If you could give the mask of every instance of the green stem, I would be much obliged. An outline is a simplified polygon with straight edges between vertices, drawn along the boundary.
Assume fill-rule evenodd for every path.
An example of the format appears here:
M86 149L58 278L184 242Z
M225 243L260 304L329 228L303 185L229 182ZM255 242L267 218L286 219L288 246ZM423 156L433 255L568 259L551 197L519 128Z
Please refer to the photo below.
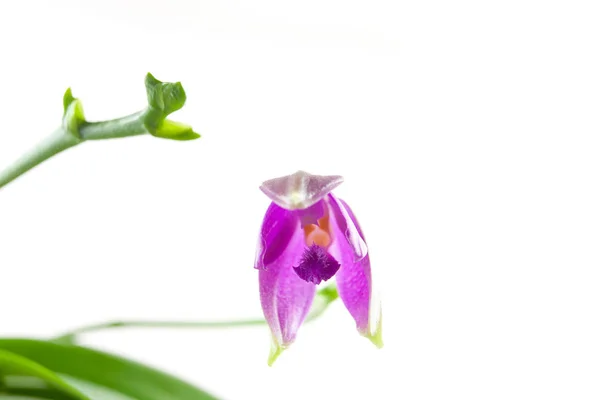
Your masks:
M58 129L10 166L0 173L0 189L4 186L31 169L55 155L67 149L87 140L95 140L119 138L144 134L148 132L145 127L143 121L146 111L141 111L125 117L107 121L97 122L83 122L79 128L79 138L63 128Z
M54 340L59 341L64 338L71 338L78 335L103 330L119 328L174 328L178 329L185 328L227 328L249 326L262 325L266 322L261 319L250 319L248 320L226 321L154 321L134 320L114 321L90 325L73 330L58 337Z
M146 111L141 111L131 115L108 121L85 123L80 126L79 132L83 140L98 140L134 136L148 133L143 123L143 119L145 115Z
M247 319L245 320L223 321L144 321L138 320L114 321L103 323L90 325L78 328L63 334L53 339L54 342L69 343L75 342L76 337L83 334L110 329L127 328L173 328L178 329L185 328L205 329L247 327L267 324L264 319ZM335 287L330 286L322 289L318 292L310 312L306 319L306 322L313 321L322 315L331 303L335 301L338 297Z
M0 173L0 188L36 166L44 161L61 152L80 143L81 140L59 128L11 165Z

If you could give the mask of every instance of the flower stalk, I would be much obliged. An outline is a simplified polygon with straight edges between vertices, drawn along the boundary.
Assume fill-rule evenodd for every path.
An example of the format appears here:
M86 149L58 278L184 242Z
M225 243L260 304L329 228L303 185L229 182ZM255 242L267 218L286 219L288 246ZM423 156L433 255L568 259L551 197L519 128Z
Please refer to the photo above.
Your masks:
M77 338L81 335L110 329L135 328L158 328L181 329L214 329L218 328L222 329L229 328L245 327L266 325L267 322L263 319L248 319L244 320L220 321L152 321L134 320L114 321L102 323L81 327L65 333L53 339L53 342L73 344L77 342ZM315 301L306 320L308 322L316 319L322 315L329 306L332 303L339 297L335 286L327 286L320 289L317 293Z

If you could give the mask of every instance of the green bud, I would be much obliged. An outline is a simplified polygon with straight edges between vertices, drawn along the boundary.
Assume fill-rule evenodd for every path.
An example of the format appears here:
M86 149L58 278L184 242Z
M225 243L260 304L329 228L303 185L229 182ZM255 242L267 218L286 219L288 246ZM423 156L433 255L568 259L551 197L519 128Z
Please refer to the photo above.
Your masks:
M85 121L82 102L78 99L73 97L71 89L68 87L63 97L63 101L64 111L62 123L64 129L76 138L81 139L79 128Z
M174 140L191 140L199 138L201 136L193 131L191 126L181 123L165 119L168 115L182 108L186 100L186 94L180 82L172 83L158 81L152 74L148 73L145 82L148 100L148 107L144 115L143 123L150 134L157 137Z
M186 100L186 94L180 82L172 83L158 81L152 74L148 73L145 82L149 106L162 112L166 116L182 108Z

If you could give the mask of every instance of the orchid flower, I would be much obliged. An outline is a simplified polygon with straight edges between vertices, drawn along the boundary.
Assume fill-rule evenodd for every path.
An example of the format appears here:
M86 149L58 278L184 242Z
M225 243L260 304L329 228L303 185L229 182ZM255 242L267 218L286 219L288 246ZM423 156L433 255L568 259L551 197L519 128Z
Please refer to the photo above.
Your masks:
M317 285L335 276L339 296L355 321L359 333L368 338L378 347L382 347L380 309L375 318L370 318L372 296L370 260L364 236L350 207L330 192L343 182L342 176L321 176L299 171L294 174L265 181L260 188L272 201L264 217L254 266L259 272L260 299L265 318L270 328L273 340L269 361L269 366L295 340L297 332L308 314L315 295ZM376 318L377 322L373 331L371 325Z

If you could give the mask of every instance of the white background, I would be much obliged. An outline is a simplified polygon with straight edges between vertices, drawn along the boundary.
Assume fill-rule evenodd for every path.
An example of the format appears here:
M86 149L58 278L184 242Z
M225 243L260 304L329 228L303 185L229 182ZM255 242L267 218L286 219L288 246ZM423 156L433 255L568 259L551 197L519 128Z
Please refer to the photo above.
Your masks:
M178 143L147 137L88 143L64 153L0 191L0 334L47 337L78 325L113 319L234 319L260 316L256 271L252 269L257 232L269 200L256 188L264 180L303 169L316 174L343 174L347 181L335 192L353 207L367 235L374 272L383 299L385 349L377 350L360 335L340 302L315 323L302 328L296 343L270 368L266 365L269 337L266 327L223 331L114 331L87 336L85 342L162 368L228 399L592 399L600 398L600 140L600 12L595 1L267 1L5 1L0 4L0 165L6 165L56 127L62 114L61 96L68 85L82 99L89 120L113 118L139 110L145 105L144 75L148 70L164 81L182 80L189 100L176 119L190 123L204 136L196 142Z

